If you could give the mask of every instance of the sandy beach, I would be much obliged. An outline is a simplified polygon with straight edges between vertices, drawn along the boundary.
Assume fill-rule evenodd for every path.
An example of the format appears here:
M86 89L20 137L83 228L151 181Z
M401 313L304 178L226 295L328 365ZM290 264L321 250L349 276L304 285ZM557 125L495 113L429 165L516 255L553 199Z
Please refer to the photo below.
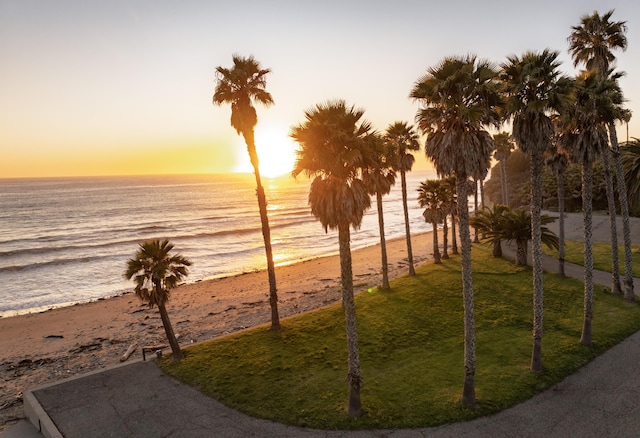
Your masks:
M131 344L137 343L138 347L132 357L142 357L141 347L166 344L166 338L157 309L150 309L131 293L116 297L32 314L0 318L0 431L6 423L22 416L22 390L118 363ZM223 278L182 285L174 290L167 306L173 326L183 346L254 326L270 322L267 272L259 271ZM276 268L280 317L282 318L325 306L340 300L340 279L339 256L331 255ZM356 292L381 283L380 246L376 245L353 251L353 273ZM405 238L399 238L387 242L390 278L406 274L408 270ZM411 236L415 265L432 258L432 241L431 232Z

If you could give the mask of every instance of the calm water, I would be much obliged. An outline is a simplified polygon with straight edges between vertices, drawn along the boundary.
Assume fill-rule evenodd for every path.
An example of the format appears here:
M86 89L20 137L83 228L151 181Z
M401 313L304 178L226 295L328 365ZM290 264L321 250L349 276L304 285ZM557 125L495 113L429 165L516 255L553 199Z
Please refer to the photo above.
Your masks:
M7 316L116 295L132 290L132 284L122 277L126 262L135 253L138 243L148 239L170 238L177 250L194 262L188 278L189 282L266 268L263 244L255 192L255 181L252 175L199 175L182 176L63 178L0 180L0 316ZM326 233L310 213L307 203L308 181L302 177L298 182L285 178L263 181L267 194L275 262L280 265L337 252L337 231ZM384 200L386 231L388 239L405 235L399 177L396 186ZM412 233L426 231L431 227L425 224L416 201L416 190L420 182L434 175L423 172L408 173L408 187ZM352 248L376 244L379 240L374 200L360 230L352 233Z

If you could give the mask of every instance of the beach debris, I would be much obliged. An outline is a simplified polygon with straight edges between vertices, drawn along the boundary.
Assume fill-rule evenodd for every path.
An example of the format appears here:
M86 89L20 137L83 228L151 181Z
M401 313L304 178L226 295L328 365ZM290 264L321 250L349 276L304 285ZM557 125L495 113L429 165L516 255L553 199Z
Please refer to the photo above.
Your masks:
M134 352L137 348L139 343L135 342L134 343L130 345L126 351L120 359L120 362L123 362L127 360Z
M65 337L62 335L48 335L44 337L46 338L44 339L62 339Z
M74 354L78 354L83 353L87 351L94 351L102 349L102 343L100 342L95 342L91 343L80 345L74 348L69 350L69 353Z

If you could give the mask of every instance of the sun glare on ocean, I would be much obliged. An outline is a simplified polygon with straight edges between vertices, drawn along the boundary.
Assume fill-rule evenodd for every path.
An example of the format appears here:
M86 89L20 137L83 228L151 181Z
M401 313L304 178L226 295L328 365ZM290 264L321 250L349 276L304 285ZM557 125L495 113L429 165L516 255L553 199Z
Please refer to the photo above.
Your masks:
M259 161L260 172L262 176L271 178L288 174L293 168L295 160L296 143L289 137L287 130L274 127L263 127L257 126L255 132L255 140ZM246 149L245 141L240 135L238 145L239 151L238 156L240 159L238 165L234 168L235 172L252 173L253 171Z

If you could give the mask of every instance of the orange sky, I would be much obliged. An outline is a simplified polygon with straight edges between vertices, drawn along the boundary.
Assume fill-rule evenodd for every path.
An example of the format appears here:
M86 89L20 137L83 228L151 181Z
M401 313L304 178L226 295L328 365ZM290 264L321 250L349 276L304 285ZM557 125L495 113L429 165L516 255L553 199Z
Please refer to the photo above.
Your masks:
M365 110L365 116L379 132L395 121L413 121L418 106L407 97L414 82L445 56L472 53L500 64L508 55L547 48L559 51L566 74L575 72L567 52L567 36L583 14L615 8L614 20L628 20L629 50L618 54L618 68L628 73L621 83L633 114L640 114L640 25L633 21L640 16L640 3L627 0L539 0L536 8L520 6L508 0L436 2L409 0L367 2L366 6L349 0L257 2L222 3L154 1L100 2L17 0L0 1L0 137L0 178L15 177L187 173L217 173L250 170L243 141L229 125L230 108L211 105L216 66L231 67L231 54L254 55L263 67L272 69L266 82L276 104L268 108L258 107L256 142L266 174L285 173L292 164L294 146L287 136L289 128L304 120L304 110L329 99L342 99ZM631 119L630 136L640 137L640 115ZM428 168L421 151L415 168ZM626 140L626 129L619 128L620 140Z

